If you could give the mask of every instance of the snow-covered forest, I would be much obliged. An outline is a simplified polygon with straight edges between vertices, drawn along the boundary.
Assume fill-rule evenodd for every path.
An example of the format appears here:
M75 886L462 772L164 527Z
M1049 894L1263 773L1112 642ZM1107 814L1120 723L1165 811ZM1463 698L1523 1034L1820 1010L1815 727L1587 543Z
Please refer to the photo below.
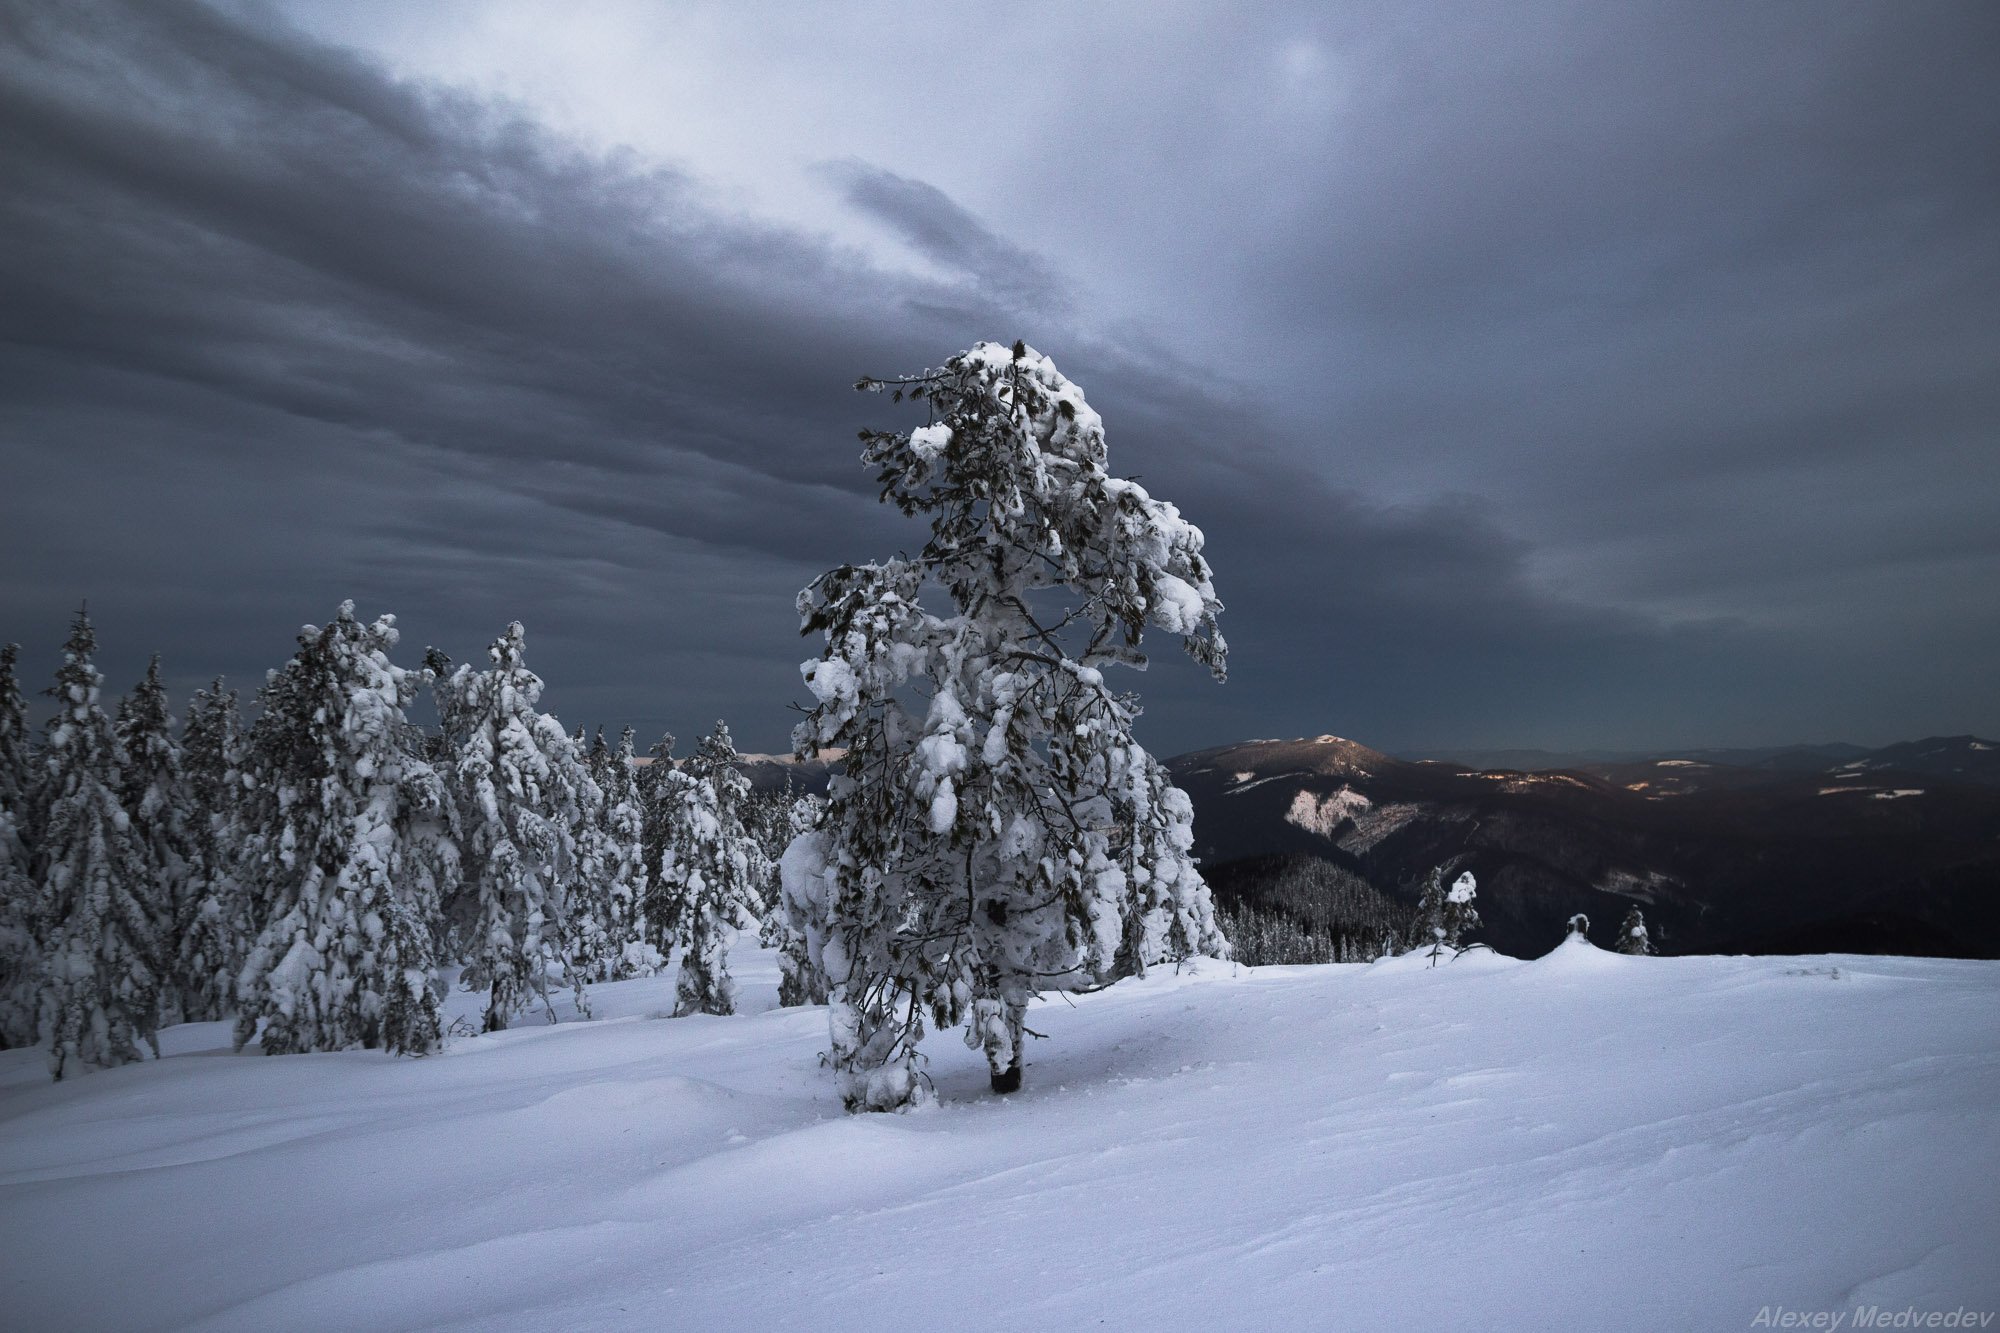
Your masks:
M733 933L772 913L775 863L786 842L817 819L818 799L790 790L755 796L736 772L732 737L722 722L678 763L668 736L638 761L632 735L571 734L537 706L543 683L527 668L523 627L510 624L481 666L451 664L433 649L420 669L397 665L394 617L363 623L346 603L326 626L306 626L294 657L269 675L249 724L223 681L193 694L176 725L155 661L145 678L107 713L90 617L77 614L52 692L60 706L39 746L31 743L13 644L0 657L0 861L5 880L0 1037L9 1046L45 1045L55 1077L156 1054L161 1027L232 1018L236 1044L278 1053L374 1048L412 1055L438 1051L448 1035L440 1007L448 980L485 998L475 1029L495 1032L524 1016L553 1020L557 990L586 1015L588 985L653 974L675 962L686 1012L732 1012L726 953ZM409 714L423 692L433 697L440 726L424 730Z

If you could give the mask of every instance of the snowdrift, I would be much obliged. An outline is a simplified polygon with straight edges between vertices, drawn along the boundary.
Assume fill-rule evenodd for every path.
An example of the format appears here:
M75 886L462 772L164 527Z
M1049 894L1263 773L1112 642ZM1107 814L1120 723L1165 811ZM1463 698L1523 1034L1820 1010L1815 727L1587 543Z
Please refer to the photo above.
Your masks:
M37 1052L0 1053L0 1310L20 1329L567 1329L947 1327L1748 1328L1766 1310L1847 1312L2000 1308L2000 964L1870 957L1626 959L1578 944L1528 964L1480 951L1434 969L1407 958L1371 965L1252 969L1213 964L1035 1008L1026 1091L993 1099L982 1060L948 1033L925 1044L942 1105L906 1116L845 1117L817 1057L826 1042L823 1010L774 1010L775 970L768 954L739 954L748 1016L669 1020L671 978L596 988L596 1020L456 1040L441 1057L229 1055L222 1024L170 1029L167 1058L50 1085Z

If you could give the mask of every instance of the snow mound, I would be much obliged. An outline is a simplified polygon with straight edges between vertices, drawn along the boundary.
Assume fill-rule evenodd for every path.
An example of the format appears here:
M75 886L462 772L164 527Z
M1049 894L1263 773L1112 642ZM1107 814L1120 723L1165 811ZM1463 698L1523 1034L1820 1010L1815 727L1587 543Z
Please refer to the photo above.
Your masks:
M1572 935L1565 938L1553 951L1527 965L1537 978L1594 975L1647 965L1653 960L1629 956L1601 949L1580 935Z

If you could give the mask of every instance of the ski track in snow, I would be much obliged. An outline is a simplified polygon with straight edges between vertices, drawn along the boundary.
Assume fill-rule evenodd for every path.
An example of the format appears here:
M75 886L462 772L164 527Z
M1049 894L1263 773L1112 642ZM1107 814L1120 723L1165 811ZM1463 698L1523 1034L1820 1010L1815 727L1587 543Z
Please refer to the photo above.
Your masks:
M768 952L738 950L747 1015L670 1020L672 975L592 990L597 1020L456 1040L442 1057L228 1055L226 1024L189 1025L163 1034L169 1059L48 1084L39 1052L0 1052L0 1308L19 1329L838 1329L943 1322L951 1327L1746 1328L1761 1308L2000 1308L2000 1162L2000 963L1862 957L1628 959L1574 944L1527 964L1478 951L1436 970L1413 958L1368 965L1250 969L1214 964L1035 1007L1026 1090L991 1098L981 1060L949 1033L925 1043L942 1104L904 1116L846 1117L816 1056L825 1043L824 1010L775 1010L776 967ZM480 997L455 994L453 1012L476 1013Z

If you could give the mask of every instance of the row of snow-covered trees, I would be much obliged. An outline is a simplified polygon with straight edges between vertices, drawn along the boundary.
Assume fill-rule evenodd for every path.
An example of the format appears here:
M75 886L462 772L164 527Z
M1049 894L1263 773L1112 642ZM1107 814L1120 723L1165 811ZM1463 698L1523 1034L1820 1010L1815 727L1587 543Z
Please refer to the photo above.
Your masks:
M1475 946L1468 939L1479 927L1476 878L1468 871L1451 877L1452 862L1433 868L1424 881L1414 908L1401 904L1350 871L1318 857L1298 856L1245 864L1236 869L1234 900L1218 905L1218 916L1233 947L1235 960L1248 965L1307 965L1372 961L1411 950L1424 954L1433 964ZM1629 907L1612 946L1621 953L1648 955L1656 952L1639 906ZM1569 923L1570 934L1582 934L1577 917Z
M162 1024L234 1017L237 1046L256 1039L266 1053L373 1047L418 1054L438 1047L444 970L488 994L483 1026L492 1031L531 1007L553 1014L551 990L627 978L680 959L676 1013L731 1013L734 993L725 962L730 935L773 913L776 853L817 815L814 798L753 799L723 724L679 764L664 739L650 765L635 763L629 729L616 747L570 734L537 706L543 683L526 668L518 623L493 644L486 669L452 665L433 650L420 670L396 665L394 617L362 623L347 603L325 627L306 626L294 657L268 678L248 727L221 681L191 699L177 735L157 659L111 719L101 707L93 628L77 616L52 691L58 707L39 746L29 734L13 644L0 651L0 1045L49 1044L53 1073L136 1060ZM824 995L799 940L780 927L767 933L787 951L787 998L794 1003ZM407 714L426 687L434 693L441 729L427 734Z
M823 813L789 814L763 845L747 829L726 733L709 738L685 766L651 765L628 793L629 750L596 763L535 707L540 684L521 664L518 631L496 643L490 669L395 666L392 622L360 623L345 606L260 692L258 717L241 738L220 688L195 702L177 758L158 703L158 744L111 728L99 710L88 624L78 620L45 753L19 765L26 817L11 820L7 974L11 1022L53 1040L55 1066L128 1060L165 1014L237 1013L237 1037L275 1051L362 1045L423 1052L439 1042L438 976L451 963L489 992L489 1027L565 985L680 955L680 1010L730 1007L722 939L757 913L786 959L785 997L828 1003L831 1063L850 1109L897 1109L928 1096L918 1045L929 1028L962 1026L1002 1092L1021 1085L1026 1006L1039 992L1088 990L1194 954L1229 954L1193 853L1192 804L1132 732L1140 707L1107 674L1145 665L1144 632L1163 632L1220 680L1228 658L1202 532L1136 482L1109 472L1102 419L1047 358L1022 344L980 343L931 371L861 386L922 407L926 420L908 430L863 432L863 458L889 504L929 519L930 538L916 554L829 570L798 596L801 629L825 642L802 672L816 703L793 735L799 755L839 754ZM443 733L427 742L404 711L426 685L437 690ZM769 852L782 843L780 904L764 903ZM148 803L146 763L174 793Z

